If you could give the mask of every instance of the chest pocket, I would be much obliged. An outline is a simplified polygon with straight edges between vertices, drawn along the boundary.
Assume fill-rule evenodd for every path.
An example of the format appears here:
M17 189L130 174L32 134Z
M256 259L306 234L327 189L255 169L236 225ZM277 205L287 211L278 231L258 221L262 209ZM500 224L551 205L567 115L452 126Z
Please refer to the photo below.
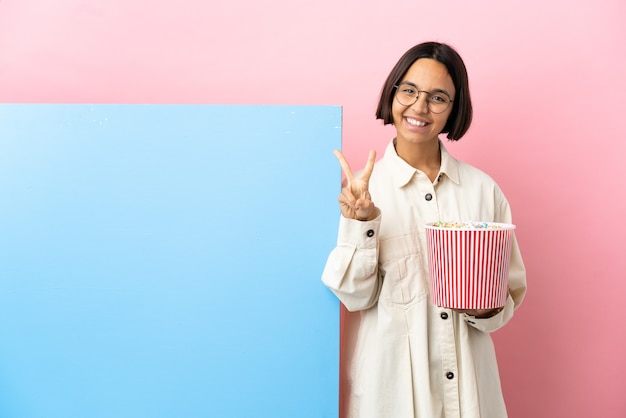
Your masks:
M378 302L389 305L409 305L421 301L429 295L429 284L425 234L417 232L409 234L386 239L380 241L379 264L379 269L382 273L383 280Z

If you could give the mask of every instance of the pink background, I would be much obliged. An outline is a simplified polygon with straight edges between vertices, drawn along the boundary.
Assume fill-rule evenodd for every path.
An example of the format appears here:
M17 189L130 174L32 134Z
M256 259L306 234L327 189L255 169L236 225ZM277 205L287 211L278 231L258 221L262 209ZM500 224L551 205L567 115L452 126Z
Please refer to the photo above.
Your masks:
M344 150L355 168L363 163L370 147L381 153L394 132L373 118L377 97L387 72L406 49L427 39L447 42L458 48L468 67L475 106L475 122L465 138L447 147L453 154L484 169L497 180L511 201L519 240L527 266L529 291L526 301L510 325L495 334L505 394L511 417L625 417L626 307L626 258L623 253L626 176L621 170L626 152L624 40L626 8L621 1L530 0L523 2L394 0L390 1L320 0L315 2L230 0L161 2L142 0L0 0L0 102L108 103L332 104L344 106ZM251 129L242 113L241 122L231 129Z

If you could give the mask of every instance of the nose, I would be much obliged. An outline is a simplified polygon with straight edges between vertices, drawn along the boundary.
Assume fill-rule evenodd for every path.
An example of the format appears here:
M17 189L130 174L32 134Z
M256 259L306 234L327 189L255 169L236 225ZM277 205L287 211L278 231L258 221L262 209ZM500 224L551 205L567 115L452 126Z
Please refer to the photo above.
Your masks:
M412 108L420 113L426 113L429 111L427 99L428 94L420 93L415 102L411 105L411 109Z

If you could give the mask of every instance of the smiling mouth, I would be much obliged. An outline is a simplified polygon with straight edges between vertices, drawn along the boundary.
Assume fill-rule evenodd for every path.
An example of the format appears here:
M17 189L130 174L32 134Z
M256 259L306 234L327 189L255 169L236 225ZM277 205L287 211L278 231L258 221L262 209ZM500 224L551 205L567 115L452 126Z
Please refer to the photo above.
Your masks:
M411 125L418 127L423 127L427 125L427 123L425 122L410 118L406 118L406 121Z

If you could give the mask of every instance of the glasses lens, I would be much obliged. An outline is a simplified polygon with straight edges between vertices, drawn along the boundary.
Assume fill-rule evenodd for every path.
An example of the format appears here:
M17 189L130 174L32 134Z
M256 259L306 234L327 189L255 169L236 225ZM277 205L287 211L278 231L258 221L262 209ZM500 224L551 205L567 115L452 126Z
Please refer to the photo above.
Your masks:
M417 99L419 93L417 89L413 86L404 84L400 84L397 88L397 92L396 96L399 103L404 106L409 106L413 104Z
M449 106L451 101L449 97L442 93L432 93L434 94L429 94L428 99L428 106L432 113L441 113L447 110Z

